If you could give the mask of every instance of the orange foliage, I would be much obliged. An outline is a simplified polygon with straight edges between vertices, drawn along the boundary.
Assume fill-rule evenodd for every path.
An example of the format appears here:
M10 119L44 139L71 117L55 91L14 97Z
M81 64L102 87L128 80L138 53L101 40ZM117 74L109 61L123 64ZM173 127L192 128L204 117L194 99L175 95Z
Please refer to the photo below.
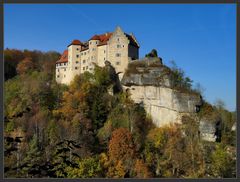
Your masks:
M152 176L152 174L145 163L144 164L143 160L137 159L135 165L134 171L135 171L137 179L138 178L151 178Z
M28 71L34 68L34 65L31 58L26 58L23 60L18 64L16 69L18 74L24 74Z
M132 136L128 129L124 128L119 128L115 130L114 130L112 134L112 137L109 143L109 159L115 163L120 160L125 161L131 160L134 158L135 154L135 147L134 145Z

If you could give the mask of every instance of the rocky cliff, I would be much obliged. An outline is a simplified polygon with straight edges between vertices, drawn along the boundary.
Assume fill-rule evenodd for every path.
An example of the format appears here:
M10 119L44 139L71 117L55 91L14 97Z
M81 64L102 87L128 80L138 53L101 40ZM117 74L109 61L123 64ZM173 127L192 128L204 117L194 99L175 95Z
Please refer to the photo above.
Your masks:
M173 88L173 81L171 77L170 70L167 66L163 65L161 60L157 56L152 58L146 58L130 63L128 69L125 73L121 82L123 89L129 92L132 98L136 103L140 103L146 110L146 111L151 117L154 123L159 127L172 122L181 122L181 118L183 114L188 114L195 113L201 104L202 100L200 95L193 92L182 92Z

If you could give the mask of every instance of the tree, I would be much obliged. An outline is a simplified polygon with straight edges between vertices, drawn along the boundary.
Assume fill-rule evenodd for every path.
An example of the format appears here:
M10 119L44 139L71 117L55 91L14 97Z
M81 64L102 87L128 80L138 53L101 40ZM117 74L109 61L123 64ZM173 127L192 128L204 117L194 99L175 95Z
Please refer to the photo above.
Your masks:
M188 176L195 177L203 176L204 172L204 166L205 164L203 154L203 148L201 142L200 144L199 125L198 121L195 120L193 116L187 116L187 115L182 117L182 129L184 133L186 146L185 152L188 157L189 155L189 165L190 166L186 165L188 169L187 171L186 169L186 173Z
M113 178L124 178L126 176L127 172L126 167L124 165L122 160L118 160L120 161L117 161L115 165L111 165L108 169L107 176Z
M34 65L32 61L32 58L28 57L29 58L26 58L20 62L17 66L17 73L21 75L22 74L24 74L30 71L34 68Z
M188 91L192 92L193 91L191 87L192 87L192 82L193 82L190 78L185 76L185 74L184 70L183 70L177 66L175 62L173 61L170 62L171 66L171 73L170 71L171 79L173 84L173 88L178 89L180 89L182 91Z
M136 177L139 178L151 178L152 176L152 175L148 167L143 161L144 160L138 159L137 159L135 163L135 165L134 172L136 173Z
M228 153L227 154L226 147L220 146L222 145L218 145L217 144L216 149L212 154L211 156L212 160L212 163L211 168L213 176L219 178L227 178L232 177L234 172L233 167L234 165L235 167L235 163Z
M158 57L158 54L156 49L151 49L153 50L149 53L144 56L146 57Z
M225 104L223 100L219 99L216 100L214 105L215 105L217 109L221 110L225 109Z
M195 86L194 90L202 96L203 96L205 89L200 83L196 83Z
M111 163L112 161L113 167L114 168L118 168L116 167L123 168L120 166L123 166L125 171L129 173L132 169L134 159L136 156L135 147L131 133L125 128L119 128L113 131L111 139L109 143L109 149L108 154L109 152L109 159ZM108 170L111 171L111 168Z
M101 177L101 170L102 172L101 166L97 157L89 157L91 158L87 158L81 159L77 161L77 165L76 167L72 167L68 166L66 169L67 177L70 178L94 178Z
M41 164L42 160L41 156L42 154L38 145L38 142L37 137L35 134L29 144L29 149L26 155L26 156L23 160L23 164L21 168L22 168L21 173L25 174L27 178L30 174L31 177L36 177L40 176L40 172L39 165Z
M124 128L119 128L113 131L111 139L109 143L109 159L114 162L121 160L126 161L131 160L134 158L135 152L135 147L134 145L132 136L128 129Z
M186 154L185 148L186 146L182 132L179 126L177 125L169 127L168 130L168 140L166 146L164 150L163 157L161 158L165 159L161 161L160 165L162 169L161 173L162 173L163 176L168 177L179 177L184 174L185 170L186 170L185 166L185 162L189 160Z
M164 161L163 155L165 151L166 145L168 141L170 132L169 126L165 126L163 127L150 129L148 133L145 142L144 151L144 157L147 164L148 165L150 166L154 174L159 177L163 175L163 170L162 172L163 165L162 167L161 161Z
M8 48L4 50L4 77L5 81L12 78L17 75L17 73L16 68L18 63L25 58L25 57L22 51L21 51L14 49L8 49Z

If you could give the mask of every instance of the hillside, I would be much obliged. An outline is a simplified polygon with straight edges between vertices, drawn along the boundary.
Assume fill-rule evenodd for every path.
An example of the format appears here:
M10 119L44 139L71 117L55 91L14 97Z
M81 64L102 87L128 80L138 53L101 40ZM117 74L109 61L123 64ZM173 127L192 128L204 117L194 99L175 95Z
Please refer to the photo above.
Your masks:
M69 86L57 84L55 80L54 63L61 56L54 52L43 53L31 51L6 50L5 63L14 71L10 74L5 73L6 77L4 85L4 138L4 165L5 177L34 178L134 178L192 178L235 177L236 151L235 141L236 131L231 129L236 121L236 115L228 111L220 104L215 106L202 99L198 90L192 88L191 79L185 76L183 71L177 67L171 68L164 66L163 61L150 54L140 62L133 62L120 83L117 73L107 61L104 67L96 66L93 73L86 72L75 77ZM199 133L200 128L208 134L212 134L211 126L215 125L215 121L220 121L220 126L214 131L218 137L216 142L206 141ZM182 113L180 122L174 117L176 113ZM168 108L167 112L162 111L162 106ZM165 117L165 124L160 124ZM213 123L209 128L206 124ZM159 111L153 111L159 106ZM12 63L17 56L17 60Z

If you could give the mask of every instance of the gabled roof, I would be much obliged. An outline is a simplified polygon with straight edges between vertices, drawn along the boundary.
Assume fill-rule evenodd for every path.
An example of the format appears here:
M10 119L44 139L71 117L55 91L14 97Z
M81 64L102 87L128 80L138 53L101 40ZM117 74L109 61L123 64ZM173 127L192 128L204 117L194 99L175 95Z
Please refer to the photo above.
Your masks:
M112 33L104 33L106 34L95 35L89 40L99 40L100 41L98 45L98 46L105 45L106 45L108 40L109 40L112 35Z
M129 44L139 48L139 46L134 37L131 35L125 33L125 34L129 40L131 42Z
M64 63L68 62L68 50L64 50L64 51L60 58L56 63L56 64L59 63Z
M111 37L114 34L111 32L109 33L107 33L98 35L94 35L90 40L99 40L99 42L98 46L106 45L108 41ZM88 41L83 43L80 41L76 39L75 39L67 46L74 45L81 45L81 51L87 50L89 48ZM60 58L56 63L63 63L68 62L68 50L65 50ZM129 44L134 46L138 48L139 48L139 46L134 37L131 35L124 33L129 40L130 42Z

